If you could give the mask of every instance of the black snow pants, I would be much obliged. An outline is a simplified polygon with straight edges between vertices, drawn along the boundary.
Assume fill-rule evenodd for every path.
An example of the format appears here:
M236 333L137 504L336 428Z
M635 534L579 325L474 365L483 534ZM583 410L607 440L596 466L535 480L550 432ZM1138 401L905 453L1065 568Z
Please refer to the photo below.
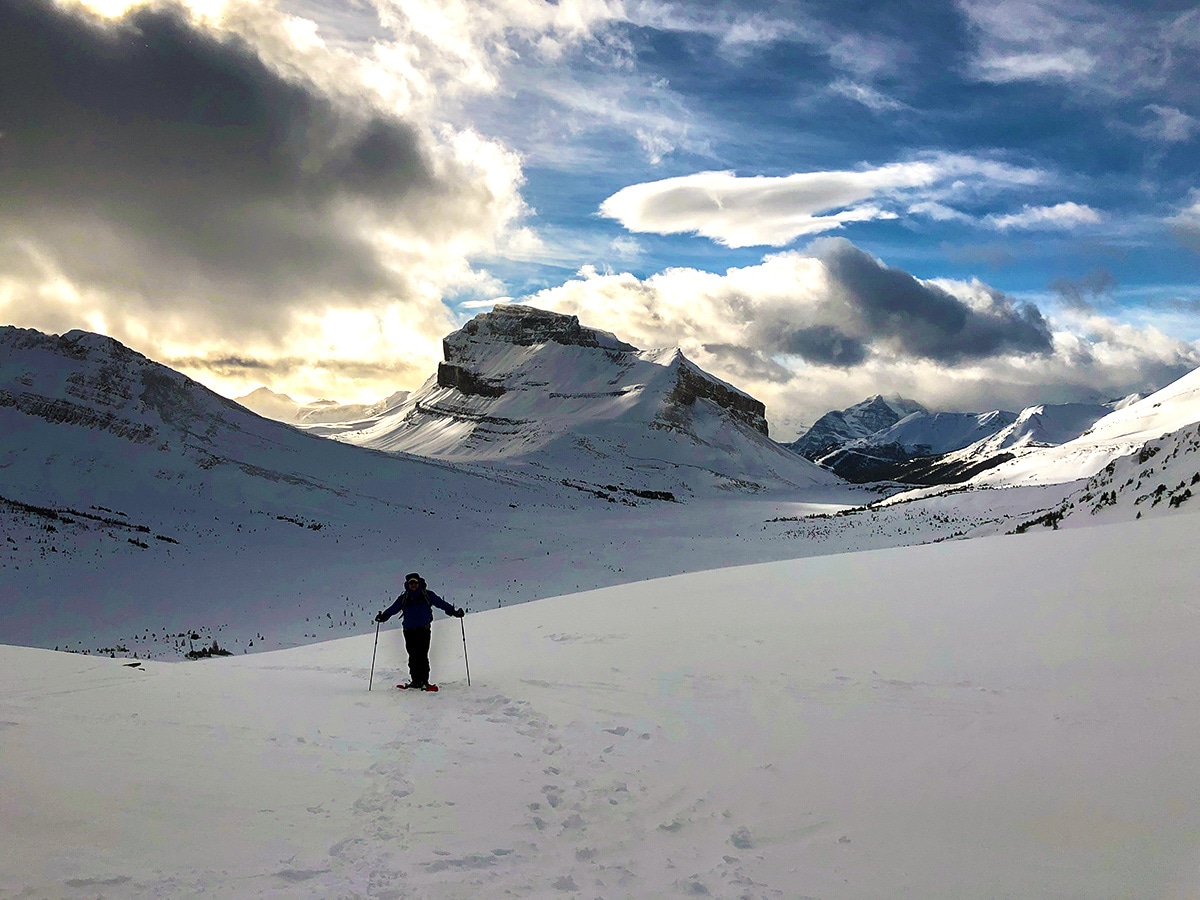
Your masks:
M404 628L403 633L409 660L409 667L412 684L422 686L428 684L430 671L429 652L431 637L431 626L426 626L422 628Z

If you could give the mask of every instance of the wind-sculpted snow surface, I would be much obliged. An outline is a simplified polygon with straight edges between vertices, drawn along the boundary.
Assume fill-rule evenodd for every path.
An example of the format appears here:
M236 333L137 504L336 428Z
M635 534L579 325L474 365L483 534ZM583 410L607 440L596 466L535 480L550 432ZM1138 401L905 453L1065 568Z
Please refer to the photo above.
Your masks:
M399 631L381 633L371 693L367 689L374 633L272 654L176 664L99 659L0 646L0 816L0 896L63 897L556 897L820 897L826 900L890 900L897 897L1192 897L1200 894L1195 835L1200 824L1190 787L1200 782L1200 660L1198 534L1189 516L1169 519L811 559L699 573L558 598L466 617L473 687L466 687L458 623L434 623L433 667L443 691L415 695L390 688L406 671Z

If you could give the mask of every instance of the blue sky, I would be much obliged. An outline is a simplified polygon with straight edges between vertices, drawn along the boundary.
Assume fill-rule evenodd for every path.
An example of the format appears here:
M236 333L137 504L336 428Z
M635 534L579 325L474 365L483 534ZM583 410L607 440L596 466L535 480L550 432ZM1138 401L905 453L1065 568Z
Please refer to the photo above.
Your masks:
M980 409L1113 396L1156 388L1200 364L1200 6L1194 3L1093 3L1076 0L933 0L929 2L665 2L661 0L193 0L171 4L130 0L12 0L0 26L0 176L9 187L0 203L0 320L59 332L76 326L109 333L233 396L261 384L305 398L373 399L417 384L434 369L442 335L500 299L567 311L642 347L678 344L697 363L765 400L775 433L784 439L821 413L878 392L899 392L939 409Z
M584 47L551 70L583 89L591 79L628 84L639 126L660 136L666 152L649 152L633 130L615 130L602 118L578 134L551 133L552 150L529 120L560 113L535 85L481 105L477 119L527 156L525 196L546 228L608 242L629 233L618 222L596 219L602 201L629 184L728 169L744 177L871 168L941 154L961 154L1040 173L1032 184L1004 185L979 178L978 193L947 204L963 218L942 218L893 206L897 219L849 224L836 231L891 264L925 277L982 278L1005 290L1044 298L1061 281L1084 281L1108 272L1104 302L1120 307L1148 307L1196 297L1200 257L1184 250L1168 222L1190 204L1200 152L1199 48L1166 45L1165 31L1200 25L1193 4L1116 4L1055 19L1078 43L990 38L964 5L924 2L777 4L706 5L701 21L677 20L672 27L625 24L614 27L627 68L615 74ZM679 263L714 270L758 261L762 247L727 248L695 235L638 234L639 254L607 261L644 276ZM1073 218L998 225L996 220L1062 204L1077 204L1095 212L1094 220ZM756 16L777 21L776 36L730 45L721 34ZM1035 72L984 66L985 54L1005 53L1044 56ZM550 269L512 272L515 290L551 285L563 276ZM1125 53L1149 57L1129 78L1116 63ZM1096 35L1072 28L1075 18L1102 31ZM1014 13L1027 6L1055 10L1053 4L1007 4ZM1081 4L1060 4L1063 10L1084 10ZM537 82L536 68L521 80ZM781 246L803 246L803 236Z

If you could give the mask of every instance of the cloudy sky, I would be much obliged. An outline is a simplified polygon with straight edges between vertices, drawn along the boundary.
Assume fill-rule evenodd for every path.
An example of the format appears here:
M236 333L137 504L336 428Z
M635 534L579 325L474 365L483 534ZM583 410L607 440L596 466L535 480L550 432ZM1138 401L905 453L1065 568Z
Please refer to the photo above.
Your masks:
M58 332L80 327L109 334L233 397L263 384L301 399L373 400L418 384L434 370L443 335L500 299L570 312L641 347L680 345L695 362L766 401L775 436L786 440L824 411L892 391L941 409L975 410L1117 396L1157 388L1200 363L1200 8L1195 2L1048 0L680 0L185 0L3 0L0 4L0 322Z

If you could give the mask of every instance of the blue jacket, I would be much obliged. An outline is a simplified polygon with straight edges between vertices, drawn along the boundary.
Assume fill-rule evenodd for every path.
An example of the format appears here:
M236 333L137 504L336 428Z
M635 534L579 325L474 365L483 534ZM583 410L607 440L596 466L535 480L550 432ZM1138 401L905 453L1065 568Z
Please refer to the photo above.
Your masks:
M415 591L405 590L390 607L382 612L382 621L386 621L398 612L402 613L402 627L408 629L429 627L433 619L433 606L437 606L448 613L453 613L455 608L431 590L424 588Z

